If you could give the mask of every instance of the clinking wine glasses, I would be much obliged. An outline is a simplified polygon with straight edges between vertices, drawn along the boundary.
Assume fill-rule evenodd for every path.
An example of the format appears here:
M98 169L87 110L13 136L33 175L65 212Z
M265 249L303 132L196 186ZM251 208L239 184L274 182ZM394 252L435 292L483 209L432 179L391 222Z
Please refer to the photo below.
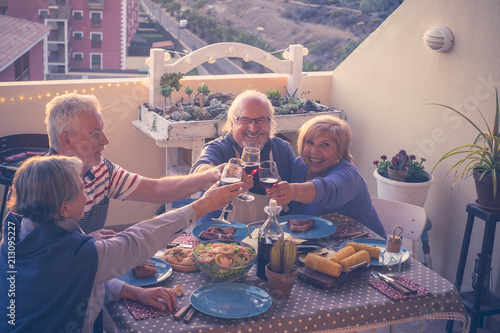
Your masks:
M241 159L245 164L245 173L248 175L254 175L259 172L260 153L260 149L252 147L245 147L242 152ZM255 198L253 195L249 194L248 190L247 190L236 198L240 200L246 202L252 202Z
M232 184L236 183L241 181L243 176L245 164L241 159L231 158L225 166L221 176L221 186ZM230 222L225 219L225 213L231 211L233 208L232 202L229 202L226 206L222 208L222 212L219 218L213 218L213 220L221 222L230 224Z

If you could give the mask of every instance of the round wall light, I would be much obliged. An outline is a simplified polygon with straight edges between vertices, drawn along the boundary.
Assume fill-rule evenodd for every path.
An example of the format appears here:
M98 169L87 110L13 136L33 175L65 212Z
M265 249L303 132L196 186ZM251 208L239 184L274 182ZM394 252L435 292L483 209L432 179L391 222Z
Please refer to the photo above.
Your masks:
M446 27L442 26L433 27L428 29L424 34L423 39L425 44L429 46L432 50L440 52L445 52L449 50L453 46L454 42L454 37L451 31Z

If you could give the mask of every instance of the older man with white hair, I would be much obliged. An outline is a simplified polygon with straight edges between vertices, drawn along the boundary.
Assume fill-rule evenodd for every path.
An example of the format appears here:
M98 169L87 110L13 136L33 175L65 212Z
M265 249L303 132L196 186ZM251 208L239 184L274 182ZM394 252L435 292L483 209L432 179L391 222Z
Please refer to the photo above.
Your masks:
M260 149L260 161L272 160L277 163L278 172L281 180L289 180L291 175L291 165L295 156L289 143L280 138L274 136L276 129L276 123L274 119L274 108L266 95L254 90L247 90L236 97L229 109L226 122L222 129L229 134L205 144L201 154L192 166L191 173L204 172L215 166L228 162L231 158L240 158L244 147L255 147ZM228 219L235 222L248 223L265 219L267 216L263 209L269 202L265 189L261 186L257 175L253 180L253 186L250 190L256 198L253 202L241 202L237 200L233 201L234 209L228 214Z

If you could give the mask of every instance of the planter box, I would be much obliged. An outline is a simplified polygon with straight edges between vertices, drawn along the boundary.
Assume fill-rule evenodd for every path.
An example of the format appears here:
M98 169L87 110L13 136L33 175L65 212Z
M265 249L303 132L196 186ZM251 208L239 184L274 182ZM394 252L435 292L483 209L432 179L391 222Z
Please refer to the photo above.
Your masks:
M134 127L135 127L156 140L158 143L162 141L186 141L209 138L215 138L224 134L220 129L226 121L224 120L184 121L172 121L166 119L154 112L150 111L145 107L141 105L139 108L139 119L133 122ZM277 123L277 133L296 132L304 122L320 114L331 114L337 116L342 119L346 119L343 111L334 110L326 112L312 112L300 114L274 116Z

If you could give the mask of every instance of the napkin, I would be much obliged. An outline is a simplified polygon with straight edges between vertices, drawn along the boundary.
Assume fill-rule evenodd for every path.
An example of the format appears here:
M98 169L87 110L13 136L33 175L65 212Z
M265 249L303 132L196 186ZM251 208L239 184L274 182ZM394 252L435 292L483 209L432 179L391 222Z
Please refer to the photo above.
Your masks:
M123 302L127 309L132 315L136 320L142 320L149 319L166 315L169 315L175 313L176 309L172 312L168 310L168 308L164 311L158 309L154 307L140 303L140 302L128 299L122 299ZM164 303L163 299L158 299L159 301L163 301L162 303Z
M407 294L405 295L399 291L395 289L386 282L382 280L372 281L374 282L369 282L370 285L389 298L393 301L403 300L405 299L416 298L430 295L432 293L429 289L422 287L410 279L405 277L397 278L395 280L418 290L417 294Z
M359 228L351 225L338 225L336 231L332 234L332 238L333 238L341 242L342 242L348 238L342 236L347 235L358 232L362 232L363 231Z

